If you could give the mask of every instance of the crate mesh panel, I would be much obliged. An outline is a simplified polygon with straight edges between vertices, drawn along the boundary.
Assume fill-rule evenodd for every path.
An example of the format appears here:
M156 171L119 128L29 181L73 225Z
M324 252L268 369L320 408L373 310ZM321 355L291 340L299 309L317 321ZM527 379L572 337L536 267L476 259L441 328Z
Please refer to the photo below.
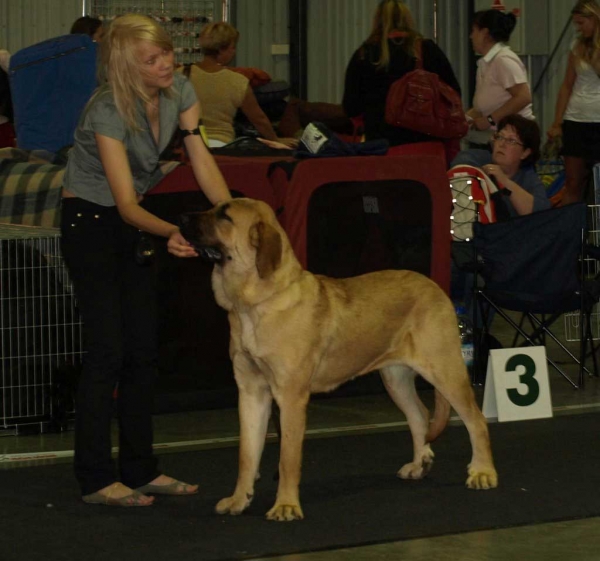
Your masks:
M593 245L600 246L600 205L588 205L588 242ZM565 330L565 337L567 341L581 341L581 329L578 312L569 312L564 314ZM595 304L592 311L590 319L590 324L593 340L600 339L600 304ZM583 269L585 278L592 279L600 273L600 263L595 259L589 257L584 259L584 265Z
M54 383L57 370L66 365L79 366L83 354L82 325L70 283L59 248L59 237L56 230L0 224L0 327L1 331L0 408L0 424L3 428L31 421L49 420L52 416Z

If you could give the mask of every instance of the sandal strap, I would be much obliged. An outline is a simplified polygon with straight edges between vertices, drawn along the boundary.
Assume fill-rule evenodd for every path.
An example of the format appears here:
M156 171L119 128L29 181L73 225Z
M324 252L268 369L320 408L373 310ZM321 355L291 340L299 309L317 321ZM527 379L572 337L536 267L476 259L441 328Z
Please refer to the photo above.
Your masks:
M112 495L114 491L115 491L119 484L119 482L115 482L115 483L111 485L109 490L107 494L106 493L106 498L105 502L107 506L108 505L110 501Z
M190 495L195 494L196 491L191 491L188 489L195 486L193 485L179 480L175 480L170 483L162 485L152 484L147 484L136 489L138 492L154 494L175 495Z

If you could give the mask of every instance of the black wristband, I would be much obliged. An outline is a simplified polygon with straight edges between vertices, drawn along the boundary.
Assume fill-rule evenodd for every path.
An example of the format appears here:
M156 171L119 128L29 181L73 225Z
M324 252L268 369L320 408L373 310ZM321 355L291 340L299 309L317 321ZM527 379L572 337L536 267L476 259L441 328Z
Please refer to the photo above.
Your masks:
M496 126L496 123L491 115L489 115L488 114L487 119L491 126Z
M181 134L184 138L190 135L201 135L200 128L201 127L196 127L198 128L190 130L188 129L179 129Z

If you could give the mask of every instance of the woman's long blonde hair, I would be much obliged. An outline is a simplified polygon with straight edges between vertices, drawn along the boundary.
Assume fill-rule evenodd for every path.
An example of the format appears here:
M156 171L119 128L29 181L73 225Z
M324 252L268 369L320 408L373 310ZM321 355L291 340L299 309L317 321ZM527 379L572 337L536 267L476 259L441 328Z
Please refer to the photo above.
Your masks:
M372 29L370 35L365 42L368 44L377 44L380 48L380 57L376 64L379 69L387 69L390 61L390 52L388 39L396 40L393 36L395 32L401 34L400 39L408 53L414 56L416 52L415 46L416 40L422 37L415 28L413 17L408 7L400 0L382 0L378 6L374 16Z
M173 51L173 46L170 36L162 26L150 18L139 14L127 14L117 18L111 23L101 44L102 63L105 69L108 82L112 90L117 110L130 130L139 130L138 119L138 103L140 99L145 103L151 102L143 83L143 70L137 56L137 48L140 42L146 41L168 51ZM166 90L167 95L173 95L172 88Z
M591 65L596 72L600 74L600 7L596 0L579 0L571 11L571 15L579 15L583 17L593 19L595 23L595 28L592 37L588 38L580 36L576 39L574 51L576 58Z

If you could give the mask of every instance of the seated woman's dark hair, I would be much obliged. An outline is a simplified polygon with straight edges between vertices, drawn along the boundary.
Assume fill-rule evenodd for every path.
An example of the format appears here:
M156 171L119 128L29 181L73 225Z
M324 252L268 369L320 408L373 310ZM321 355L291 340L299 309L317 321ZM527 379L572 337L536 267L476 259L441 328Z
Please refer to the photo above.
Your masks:
M472 24L476 26L480 29L488 29L490 35L495 42L508 42L517 22L516 17L513 13L505 13L495 9L490 9L483 11L479 11L474 14Z
M513 114L505 117L500 120L497 126L498 133L508 126L514 128L525 149L532 150L528 157L523 160L522 165L533 165L539 160L540 156L541 133L538 125L536 121L529 119L517 114Z
M71 34L86 34L93 37L98 28L102 26L102 20L88 16L84 16L77 19L73 24L70 31Z

